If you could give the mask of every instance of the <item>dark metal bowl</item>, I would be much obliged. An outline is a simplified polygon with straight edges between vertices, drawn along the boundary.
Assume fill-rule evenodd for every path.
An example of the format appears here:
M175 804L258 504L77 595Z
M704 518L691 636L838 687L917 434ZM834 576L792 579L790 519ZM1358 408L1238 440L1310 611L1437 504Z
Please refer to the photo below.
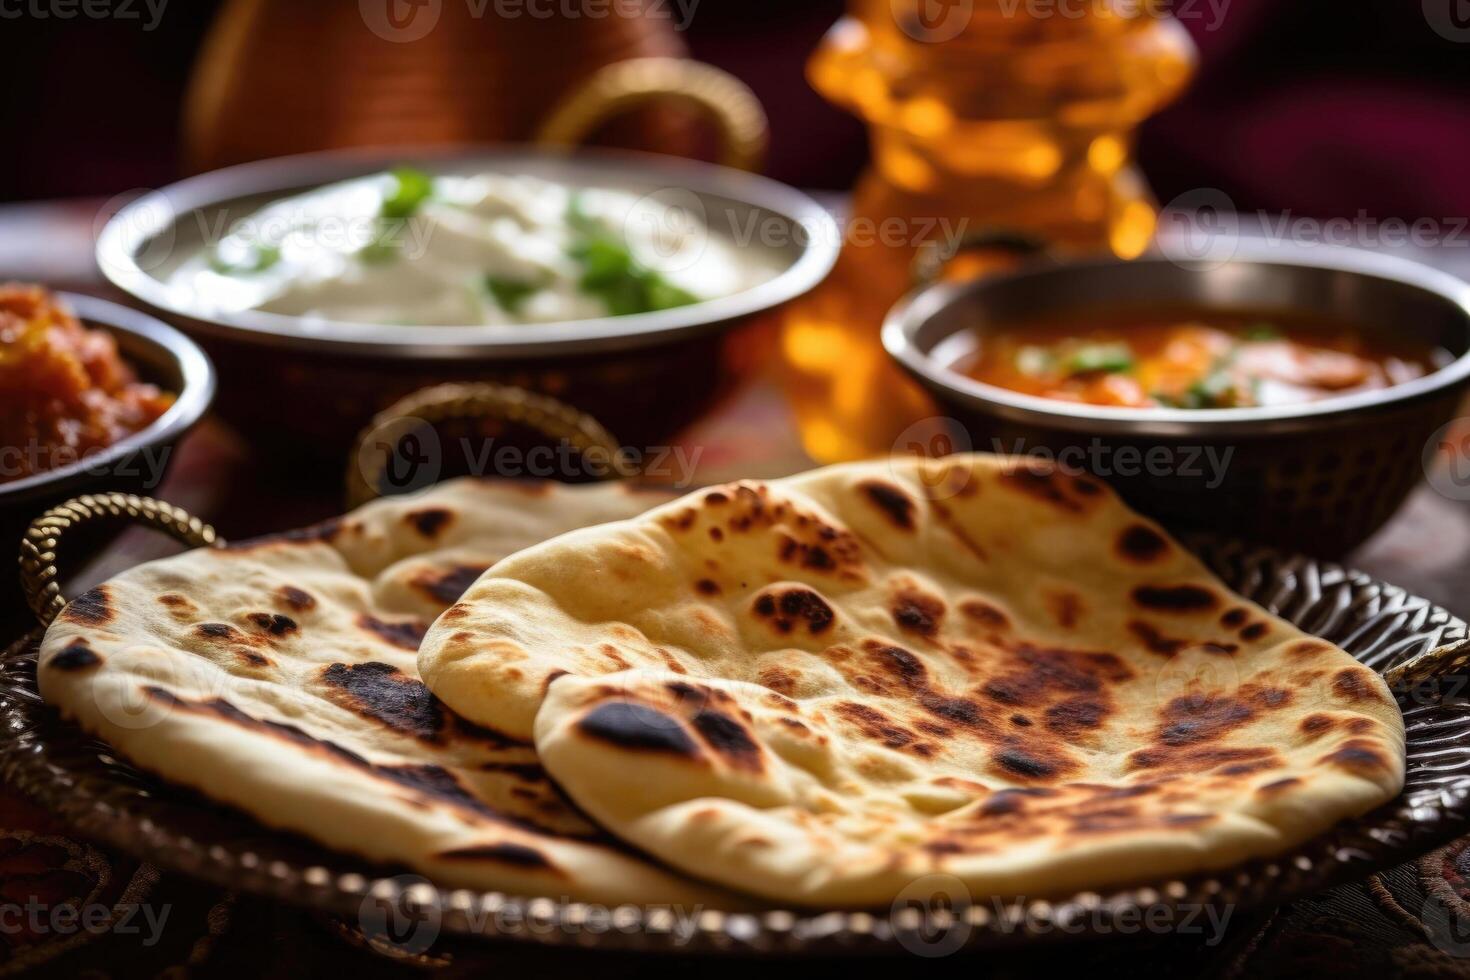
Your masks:
M335 463L364 419L410 391L443 381L500 381L552 395L601 420L629 445L656 444L699 415L733 380L739 359L730 355L731 330L808 291L824 278L836 259L840 235L830 215L810 197L776 182L730 169L653 155L482 148L432 151L336 151L248 164L193 178L140 198L116 214L98 238L98 262L110 281L199 339L221 365L220 413L270 448L308 450ZM402 162L442 174L493 171L528 174L568 184L614 188L642 194L674 188L698 198L713 233L753 237L745 247L769 250L784 270L771 281L731 296L669 311L573 322L511 326L422 327L349 323L314 324L308 331L296 317L254 312L219 317L198 315L171 297L163 282L178 265L243 217L270 201L340 180L366 175Z
M150 426L72 464L42 472L14 482L0 483L0 538L18 543L29 522L40 512L79 494L100 490L139 493L154 491L171 462L175 444L203 416L215 394L215 369L200 348L180 332L151 317L128 308L88 296L61 293L59 297L88 327L105 330L115 337L122 358L133 367L141 378L177 395L175 403ZM25 608L13 571L0 588L0 614L8 622ZM101 537L93 537L86 544L99 545Z
M1470 376L1470 283L1406 260L1349 249L1240 243L1227 261L1187 262L1152 256L1134 260L1041 261L1009 274L962 283L943 282L915 291L892 310L883 329L883 345L966 429L976 448L1005 452L1047 453L1093 471L1116 486L1135 507L1175 527L1204 529L1326 556L1340 555L1368 537L1398 508L1423 473L1426 441L1455 414ZM1295 406L1212 410L1118 409L1038 398L974 381L951 368L988 325L1072 309L1173 307L1310 313L1358 325L1366 331L1428 343L1449 353L1448 363L1424 378L1390 388Z

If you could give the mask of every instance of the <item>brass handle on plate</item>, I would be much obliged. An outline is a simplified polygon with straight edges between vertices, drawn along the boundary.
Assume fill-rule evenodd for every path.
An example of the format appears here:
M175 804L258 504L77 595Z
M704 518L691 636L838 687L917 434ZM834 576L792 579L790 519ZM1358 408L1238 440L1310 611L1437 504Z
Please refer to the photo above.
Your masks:
M216 547L225 544L213 527L179 508L160 500L121 493L106 493L80 496L51 509L31 523L21 543L20 568L22 585L28 604L43 626L49 626L67 604L58 583L57 549L64 535L84 524L111 519L128 519L162 532L191 547Z
M554 108L538 129L535 142L551 146L575 146L581 144L601 123L632 108L655 101L678 101L700 109L713 120L721 135L720 163L751 172L762 167L769 140L769 123L760 102L747 85L725 71L703 63L679 58L651 57L620 61L600 69Z
M399 442L420 423L434 424L457 419L492 419L511 422L534 430L554 442L564 442L584 454L594 449L607 453L610 460L619 460L621 446L609 431L591 416L556 399L513 386L482 382L478 383L448 383L422 389L403 398L378 413L358 437L348 458L345 482L347 509L353 509L380 496L382 482ZM629 475L615 469L602 475L606 477Z

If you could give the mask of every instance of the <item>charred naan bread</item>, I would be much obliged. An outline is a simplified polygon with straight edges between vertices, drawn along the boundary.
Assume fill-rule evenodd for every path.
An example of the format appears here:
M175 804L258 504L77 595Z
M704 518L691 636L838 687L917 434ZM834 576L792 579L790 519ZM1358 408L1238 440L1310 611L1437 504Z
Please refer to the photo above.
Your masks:
M44 637L38 675L44 698L145 769L251 813L265 823L374 860L408 865L444 885L615 903L729 902L714 892L637 857L575 813L547 780L527 735L515 736L462 720L432 696L417 677L416 646L429 623L492 563L517 548L574 528L634 515L669 495L631 490L621 485L578 488L460 480L415 497L380 501L318 528L221 550L205 549L141 566L72 601Z
M1403 720L1382 679L1347 655L1233 594L1155 525L1133 513L1099 482L1041 464L977 455L929 461L907 459L831 467L788 479L703 490L630 521L572 533L503 560L435 623L419 653L428 686L465 717L535 743L548 772L582 809L611 831L678 868L783 903L856 907L884 906L924 875L954 875L975 895L1047 896L1214 868L1277 852L1395 796L1403 784Z

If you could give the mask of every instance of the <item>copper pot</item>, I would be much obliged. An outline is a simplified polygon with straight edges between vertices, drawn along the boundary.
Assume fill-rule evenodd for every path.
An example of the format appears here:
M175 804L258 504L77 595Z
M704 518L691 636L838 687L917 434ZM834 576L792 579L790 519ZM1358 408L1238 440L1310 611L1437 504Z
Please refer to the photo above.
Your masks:
M369 0L329 3L294 0L231 0L218 15L203 45L187 95L184 131L186 164L193 173L270 157L345 147L504 142L556 137L576 142L610 118L604 113L564 115L568 105L601 70L634 59L650 63L684 60L688 52L678 34L679 4L632 0L574 8L541 0ZM661 105L609 134L617 146L692 156L700 144L696 120L676 107ZM750 91L724 75L721 101L749 117L753 105L763 140L764 120ZM680 84L662 84L663 94L679 93Z

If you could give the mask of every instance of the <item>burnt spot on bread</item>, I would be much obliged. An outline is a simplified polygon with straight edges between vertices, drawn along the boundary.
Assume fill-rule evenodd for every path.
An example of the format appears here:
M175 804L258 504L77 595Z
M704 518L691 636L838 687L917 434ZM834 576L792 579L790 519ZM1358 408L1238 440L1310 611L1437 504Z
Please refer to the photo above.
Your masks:
M870 503L883 513L893 525L903 530L910 531L915 527L915 504L902 489L891 484L876 480L870 480L859 484L858 488Z
M249 614L248 619L257 629L274 637L282 637L299 631L298 623L286 615L263 612Z
M291 724L257 718L243 711L224 698L188 700L158 686L145 686L142 692L151 699L174 709L210 716L248 730L275 737L304 751L315 753L367 775L399 787L409 789L427 800L452 807L481 819L487 819L497 824L515 826L541 833L557 833L525 818L495 809L469 792L450 771L436 765L396 765L374 764L355 752L328 740L316 737Z
M960 607L961 613L978 624L986 628L996 630L1004 630L1010 628L1010 621L1006 613L991 603L976 599L968 599L961 602Z
M1153 737L1165 746L1177 747L1218 740L1230 732L1244 725L1254 718L1255 712L1250 706L1232 697L1192 694L1173 699L1163 708L1161 724Z
M287 585L276 590L276 594L279 600L291 609L299 613L314 609L317 603L314 597L309 593L299 588Z
M1362 739L1350 739L1337 748L1320 759L1318 764L1334 766L1345 771L1367 778L1374 778L1391 769L1390 763L1380 751L1375 743Z
M326 689L325 697L333 703L363 717L375 720L395 731L432 744L440 739L445 726L446 713L442 704L422 682L385 663L366 662L358 664L334 663L322 668L319 675Z
M678 532L686 532L694 526L698 518L698 513L693 507L684 507L674 514L662 516L659 521L662 526L671 531Z
M697 712L690 723L714 753L732 767L757 772L762 768L760 748L742 724L723 712L708 707Z
M93 627L102 626L112 621L115 615L112 606L112 599L108 586L103 585L83 593L67 604L60 615L62 619L72 623Z
M1053 791L1030 787L1016 787L997 790L987 797L977 811L978 815L986 817L1006 816L1021 813L1026 810L1028 800L1054 795Z
M1098 698L1076 697L1059 702L1048 707L1044 714L1044 724L1051 731L1068 740L1075 739L1090 731L1098 729L1110 712L1108 705Z
M712 541L718 543L723 541L724 537L724 533L723 529L717 526L710 526L708 529L708 534Z
M174 592L159 595L157 601L166 608L174 619L181 622L188 622L200 613L198 606L185 596Z
M1249 611L1242 607L1234 607L1224 612L1220 618L1220 624L1227 629L1237 629L1246 623L1249 617Z
M1085 609L1085 604L1081 596L1075 593L1066 591L1047 593L1045 599L1046 603L1053 617L1059 626L1065 629L1074 629Z
M587 737L628 750L670 753L688 758L697 758L700 754L697 745L677 720L652 707L630 702L610 702L598 706L577 721L577 729Z
M1116 549L1119 555L1129 561L1140 564L1153 562L1166 555L1169 550L1169 544L1163 536L1147 525L1135 523L1127 527L1119 536L1116 543Z
M1286 648L1287 656L1304 659L1318 656L1334 649L1331 645L1323 641L1307 639L1295 642Z
M722 590L718 583L711 579L707 578L702 578L696 582L696 589L700 594L708 596L717 596L721 594Z
M209 622L197 625L194 631L195 635L204 638L214 640L242 641L246 638L231 625L223 623Z
M484 565L456 565L445 570L426 570L416 575L409 584L436 603L447 606L456 603L489 567Z
M1015 743L1007 746L996 752L992 758L992 770L1003 776L1020 780L1041 782L1052 781L1076 769L1078 763L1060 754L1049 752L1040 747Z
M490 844L453 849L442 852L438 855L442 859L480 862L485 861L512 866L520 869L544 871L561 875L561 871L540 851L532 847L507 841Z
M1211 590L1203 586L1186 584L1169 586L1146 585L1135 588L1132 594L1133 601L1141 607L1165 613L1195 613L1214 609L1219 603L1219 597Z
M1207 746L1180 749L1172 747L1153 747L1134 751L1127 758L1127 767L1131 770L1157 770L1162 773L1192 775L1213 771L1221 767L1264 760L1278 761L1278 756L1274 748L1261 746L1245 748Z
M855 728L863 738L877 742L887 749L903 751L915 751L916 747L923 744L917 733L896 721L878 709L858 702L844 701L836 704L833 709L838 716Z
M1297 777L1285 777L1258 786L1255 790L1256 795L1264 797L1272 797L1302 785L1302 780Z
M831 628L835 619L835 612L822 597L810 589L795 587L778 592L765 592L758 596L752 604L752 610L756 616L767 621L778 633L789 633L799 625L804 625L808 635L819 635Z
M1056 466L1039 460L1028 459L1017 463L999 476L999 482L1004 486L1061 510L1073 513L1084 512L1084 505L1068 492L1066 488L1081 489L1081 485L1070 475L1063 472ZM1081 492L1085 495L1092 495L1092 486Z
M1321 713L1312 713L1303 718L1298 725L1298 730L1310 739L1316 738L1335 727L1336 722L1331 716Z
M1293 695L1289 690L1274 687L1251 684L1243 687L1239 692L1242 699L1254 708L1261 710L1274 710L1286 706L1291 702Z
M1127 623L1128 630L1151 652L1163 656L1173 656L1189 645L1189 641L1183 639L1168 637L1150 623L1140 620L1132 620Z
M102 657L81 641L76 641L68 645L46 662L48 668L68 672L79 672L94 668L102 664Z
M429 625L419 620L410 620L390 622L365 613L358 616L356 622L360 628L396 647L410 651L418 651Z
M798 679L798 675L791 669L777 665L771 665L761 668L757 679L761 685L773 691L783 695L789 695L795 692Z
M429 539L436 539L440 534L454 520L454 514L449 510L442 508L428 508L409 512L402 519L420 535Z
M1079 694L1098 695L1109 685L1115 685L1133 677L1133 671L1116 655L1106 652L1077 651L1019 643L1012 648L1012 669L986 682L980 692L990 699L1009 706L1024 708L1041 707L1057 699Z
M894 594L890 611L895 624L901 629L931 639L937 634L946 610L943 600L912 587L902 587Z
M1250 624L1242 628L1238 634L1241 639L1248 642L1253 642L1259 640L1267 635L1270 631L1270 626L1267 622L1261 621Z
M1381 696L1376 675L1364 668L1358 667L1350 667L1335 674L1332 681L1333 692L1340 699L1356 703L1380 700Z

